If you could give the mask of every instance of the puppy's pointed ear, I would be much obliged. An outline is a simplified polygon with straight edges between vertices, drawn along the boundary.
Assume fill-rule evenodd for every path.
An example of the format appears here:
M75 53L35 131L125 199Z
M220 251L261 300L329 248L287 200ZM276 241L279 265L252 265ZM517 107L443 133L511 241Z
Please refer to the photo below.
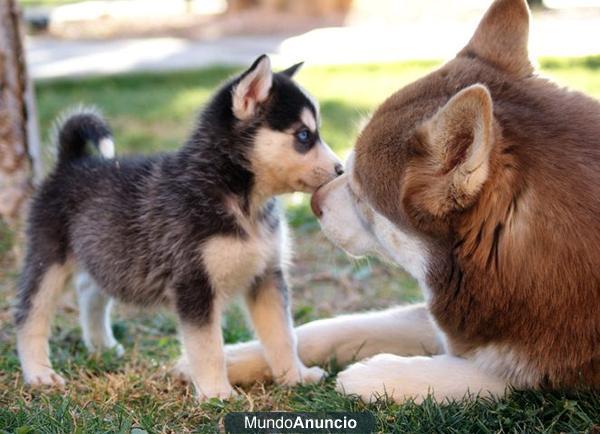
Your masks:
M532 73L534 69L529 58L528 49L529 19L529 10L525 0L495 0L488 10L479 24L473 36L465 48L457 56L476 56L497 67L509 73L522 78Z
M256 60L248 70L243 73L239 81L233 89L232 96L232 107L234 115L239 119L244 120L248 119L255 115L258 105L266 100L272 86L272 73L270 60L268 56L262 55Z
M460 210L472 205L488 176L490 155L493 143L493 106L491 97L486 87L480 84L475 84L461 91L449 100L424 126L432 165L439 175L431 185L429 207L432 214L440 216L452 210Z
M300 70L304 63L305 62L300 62L296 64L280 72L283 74L291 78Z

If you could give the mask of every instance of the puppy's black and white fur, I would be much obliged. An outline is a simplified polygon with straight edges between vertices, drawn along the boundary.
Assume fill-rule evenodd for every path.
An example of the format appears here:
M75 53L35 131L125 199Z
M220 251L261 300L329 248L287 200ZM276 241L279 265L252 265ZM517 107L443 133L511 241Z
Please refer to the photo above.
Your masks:
M199 398L228 397L234 392L227 377L220 322L222 310L229 299L239 294L245 297L251 319L275 378L286 384L319 380L324 372L318 368L307 368L298 358L289 310L286 277L287 231L274 196L287 191L311 191L341 173L340 163L318 134L318 105L291 79L299 65L279 73L272 73L268 56L260 56L249 69L223 86L203 110L193 135L178 152L141 158L114 158L110 130L99 115L86 110L68 117L59 129L57 165L38 190L31 207L28 225L28 250L21 278L16 316L18 349L25 381L32 384L61 384L65 381L50 367L48 341L54 304L69 275L75 269L84 341L90 351L111 348L122 351L110 328L110 307L112 297L140 305L171 304L178 315L184 352L178 366L193 381ZM85 147L91 142L103 156L92 156Z

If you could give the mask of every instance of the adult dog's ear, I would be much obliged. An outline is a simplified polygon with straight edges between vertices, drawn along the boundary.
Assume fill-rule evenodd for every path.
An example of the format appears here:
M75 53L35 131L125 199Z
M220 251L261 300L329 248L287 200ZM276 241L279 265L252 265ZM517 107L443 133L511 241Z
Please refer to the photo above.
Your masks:
M295 64L288 68L280 72L283 74L291 78L300 70L304 63L305 62L300 62L296 64Z
M233 89L232 96L232 107L234 115L241 120L246 120L255 115L258 106L268 98L269 92L272 86L272 73L270 60L267 55L263 55L256 59L250 68L242 74L240 79Z
M462 90L449 100L424 126L424 134L430 160L428 165L434 169L436 176L430 182L423 204L433 216L441 217L452 211L465 209L474 202L488 176L490 155L493 143L493 107L491 97L486 87L480 84L476 84Z
M530 61L528 53L529 10L525 0L496 0L490 7L479 24L473 36L465 48L459 52L458 56L477 57L509 73L519 77L530 75L534 69Z

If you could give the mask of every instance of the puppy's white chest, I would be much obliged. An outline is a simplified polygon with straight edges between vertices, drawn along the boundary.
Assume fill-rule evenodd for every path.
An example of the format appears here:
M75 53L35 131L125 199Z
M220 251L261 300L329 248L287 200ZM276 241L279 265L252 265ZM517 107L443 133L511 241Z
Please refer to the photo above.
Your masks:
M259 234L250 236L245 239L233 236L214 236L205 243L202 249L203 262L212 284L217 291L223 294L231 294L248 289L257 276L262 275L269 267L277 262L278 256L278 234Z

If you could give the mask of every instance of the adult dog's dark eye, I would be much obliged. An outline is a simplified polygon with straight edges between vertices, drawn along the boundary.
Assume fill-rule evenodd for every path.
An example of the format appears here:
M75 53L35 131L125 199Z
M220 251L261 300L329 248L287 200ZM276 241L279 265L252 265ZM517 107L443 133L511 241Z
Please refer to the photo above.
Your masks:
M296 133L296 137L300 143L304 144L308 144L309 143L311 139L311 135L310 131L306 129L302 129Z

